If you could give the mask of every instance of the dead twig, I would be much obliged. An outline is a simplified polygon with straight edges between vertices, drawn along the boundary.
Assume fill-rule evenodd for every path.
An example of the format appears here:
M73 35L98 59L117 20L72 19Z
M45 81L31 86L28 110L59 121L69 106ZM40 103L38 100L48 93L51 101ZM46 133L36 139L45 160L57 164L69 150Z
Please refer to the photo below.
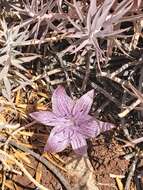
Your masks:
M122 112L117 115L121 118L124 117L130 112L137 106L142 102L140 101L142 100L138 99L129 106Z
M131 141L132 144L134 144L134 146L139 143L143 142L143 137L141 137L136 139L135 139ZM130 142L129 145L128 142L125 146L125 147L130 146Z
M22 172L23 170L23 172L31 182L35 184L39 189L44 190L49 190L49 189L38 183L31 175L24 167L22 164L10 155L4 151L0 150L0 154L4 156L14 162L21 170Z
M14 135L18 133L20 131L26 128L28 128L37 122L34 121L30 123L29 123L26 125L22 127L17 128L14 132L11 133L11 134L7 139L4 144L4 148L3 148L6 153L8 146L9 142L13 136ZM5 174L5 165L3 165L3 169L2 184L2 188L1 186L2 190L6 189L5 188L5 183L6 179Z
M125 117L128 113L134 109L142 102L143 102L143 97L141 93L128 81L125 81L121 79L120 78L115 76L117 73L118 75L118 71L116 74L116 72L110 73L102 72L98 75L100 76L108 78L116 82L122 86L131 94L132 93L128 90L131 89L134 93L133 95L137 97L138 99L129 106L124 110L120 113L117 115L121 118ZM119 71L121 71L120 69Z
M7 148L10 140L12 139L12 137L22 130L26 128L28 128L33 125L36 124L36 121L32 121L32 122L25 125L21 127L20 127L13 132L12 131L11 136L9 136L5 142L4 146L4 150L5 152Z
M131 166L130 171L128 175L127 179L124 190L129 190L130 188L131 181L135 171L138 160L138 157L137 154Z
M69 183L68 182L58 169L53 165L49 162L48 161L48 160L42 157L38 154L27 148L19 144L12 140L10 140L9 143L10 144L15 147L21 150L22 151L23 151L30 154L32 156L48 168L57 178L65 188L66 190L70 190L72 189Z
M121 107L121 103L114 97L112 96L105 90L95 83L93 82L89 82L92 87L93 88L100 92L101 93L106 97L112 102L114 102L116 106ZM83 80L83 75L79 73L74 71L73 73L81 79Z
M87 82L89 78L90 72L90 56L92 52L90 51L88 51L86 57L86 61L85 59L86 63L86 70L82 85L81 90L83 92L86 90Z
M11 145L16 147L17 148L18 148L23 151L30 154L31 155L44 164L56 177L60 180L62 184L67 190L71 190L70 184L67 181L64 177L60 172L60 171L57 170L56 167L55 167L51 164L44 158L41 157L41 156L25 147L16 143L15 141L11 140L12 136L16 134L20 131L31 126L37 122L34 121L26 125L15 130L8 138L5 142L4 145L4 149L5 153L8 147L8 144L12 144ZM4 180L5 182L5 179Z
M66 66L66 64L62 57L64 56L61 54L58 55L57 53L56 56L57 56L60 63L62 69L63 69L65 76L68 87L69 89L70 95L73 99L73 96L71 84L71 80L68 73Z

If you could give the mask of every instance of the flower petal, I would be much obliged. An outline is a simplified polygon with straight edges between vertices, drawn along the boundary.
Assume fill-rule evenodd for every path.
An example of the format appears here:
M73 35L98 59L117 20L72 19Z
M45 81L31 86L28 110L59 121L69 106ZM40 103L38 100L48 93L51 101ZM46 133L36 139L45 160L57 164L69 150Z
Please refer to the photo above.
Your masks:
M97 120L95 121L97 122L100 129L101 133L106 131L110 130L115 127L114 125L110 123Z
M90 124L86 123L84 124L83 124L80 126L78 132L79 130L79 133L83 135L85 139L90 138L96 137L99 133L100 135L100 130L97 124L96 126L94 125L92 124L94 123L88 123Z
M48 139L47 143L44 149L44 151L48 151L52 153L52 152L55 153L59 152L63 150L68 146L69 142L68 132L69 132L71 131L67 131L64 127L61 127L57 126L59 127L54 127L51 132Z
M38 111L40 112L36 112L30 113L30 116L37 121L45 125L56 126L62 124L62 125L66 125L67 120L66 119L57 117L55 114L49 111Z
M87 115L89 112L91 108L93 102L94 94L94 90L92 90L90 91L85 94L79 99L77 100L75 105L73 109L73 112L72 113L76 120L77 119L81 119L79 118L83 115Z
M74 101L68 96L65 90L62 86L58 86L54 92L52 98L52 105L53 111L57 116L64 117L69 115L70 113L71 115L71 110L72 110L74 105Z
M101 133L107 131L115 127L113 124L107 122L103 122L98 120L93 119L91 120L87 123L84 123L80 125L80 130L79 128L80 133L86 138L99 136L98 135Z
M75 152L76 153L80 155L84 155L87 154L87 144L85 138L79 133L75 133L72 138L71 140L71 144L73 149Z

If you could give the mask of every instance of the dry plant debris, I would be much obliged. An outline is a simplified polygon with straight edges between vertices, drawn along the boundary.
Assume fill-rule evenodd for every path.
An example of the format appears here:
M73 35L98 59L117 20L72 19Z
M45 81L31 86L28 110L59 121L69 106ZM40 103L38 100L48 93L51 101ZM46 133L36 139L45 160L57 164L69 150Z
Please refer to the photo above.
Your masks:
M0 190L40 190L38 189L46 190L63 189L72 190L97 190L143 190L143 184L143 63L143 2L140 0L98 0L0 0L0 7L0 119ZM84 123L85 131L78 126L81 129L76 133L75 138L57 151L58 147L53 137L52 141L56 146L52 152L49 147L49 139L44 153L44 149L47 139L51 138L53 123L51 125L49 117L46 117L46 123L41 121L38 114L32 119L29 113L50 113L54 112L52 98L59 88L63 93L57 93L58 97L62 96L60 104L57 109L65 109L59 114L62 114L70 108L69 101L65 102L63 95L67 91L66 98L75 105L75 100L80 101L77 106L73 106L68 114L76 117L73 123L80 119L85 121L89 116L96 122L96 126ZM59 120L53 121L55 126L63 133L63 128L68 138L72 133L64 129L72 123L67 118L63 121L63 116L60 116ZM116 127L108 131L107 129L112 128L110 123ZM89 138L83 138L86 132L91 134L86 134ZM73 140L78 140L79 144L74 144ZM68 146L71 142L73 150ZM37 120L44 124L37 123ZM87 130L88 126L93 127ZM81 152L82 145L85 145Z

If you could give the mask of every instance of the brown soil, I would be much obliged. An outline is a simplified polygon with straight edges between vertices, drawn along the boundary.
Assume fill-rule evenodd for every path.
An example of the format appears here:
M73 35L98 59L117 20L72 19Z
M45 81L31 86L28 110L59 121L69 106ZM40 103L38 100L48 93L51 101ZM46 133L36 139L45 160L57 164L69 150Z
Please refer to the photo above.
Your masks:
M40 185L41 184L51 190L58 190L62 189L61 185L56 178L52 175L50 171L47 171L47 170L43 165L40 171L42 176L40 181ZM36 189L35 185L31 183L29 179L25 176L15 175L13 180L15 181L18 187L18 190L27 190L34 189L32 190ZM31 157L31 162L29 166L30 167L26 166L25 167L30 173L34 178L36 176L36 172L38 165L38 161L37 161Z
M116 183L115 178L111 178L110 175L111 174L118 175L122 175L124 176L128 170L129 165L129 161L128 161L123 158L124 152L121 146L122 145L120 145L116 143L107 144L104 142L95 141L92 145L93 147L93 151L91 154L91 162L95 170L95 175L99 189L100 190L108 190L117 189L116 187Z
M123 158L124 152L122 146L114 142L105 143L105 140L102 136L100 139L91 141L89 143L89 156L91 163L94 168L94 173L97 183L99 190L112 190L117 189L115 178L111 178L109 174L120 175L125 175L127 171L130 163ZM58 190L62 189L62 187L59 181L55 178L51 172L47 170L43 165L41 169L41 174L42 176L40 182L42 184L46 187L47 187L51 190ZM14 175L14 180L19 188L17 189L20 190L26 190L35 189L35 186L28 180L26 176ZM29 166L25 166L26 168L31 174L34 178L36 175L36 171L38 166L38 162L30 156L31 163L30 162ZM65 151L63 152L65 153L59 154L62 159L66 161L68 157L72 154L71 150L70 149Z

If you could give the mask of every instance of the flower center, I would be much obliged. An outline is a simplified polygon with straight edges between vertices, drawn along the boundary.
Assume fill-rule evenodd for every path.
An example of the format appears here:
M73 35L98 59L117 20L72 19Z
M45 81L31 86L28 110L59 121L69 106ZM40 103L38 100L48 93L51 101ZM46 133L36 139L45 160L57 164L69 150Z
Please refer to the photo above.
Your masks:
M72 126L76 126L76 123L74 118L72 117L68 118L66 120L67 127L68 125L69 127Z

